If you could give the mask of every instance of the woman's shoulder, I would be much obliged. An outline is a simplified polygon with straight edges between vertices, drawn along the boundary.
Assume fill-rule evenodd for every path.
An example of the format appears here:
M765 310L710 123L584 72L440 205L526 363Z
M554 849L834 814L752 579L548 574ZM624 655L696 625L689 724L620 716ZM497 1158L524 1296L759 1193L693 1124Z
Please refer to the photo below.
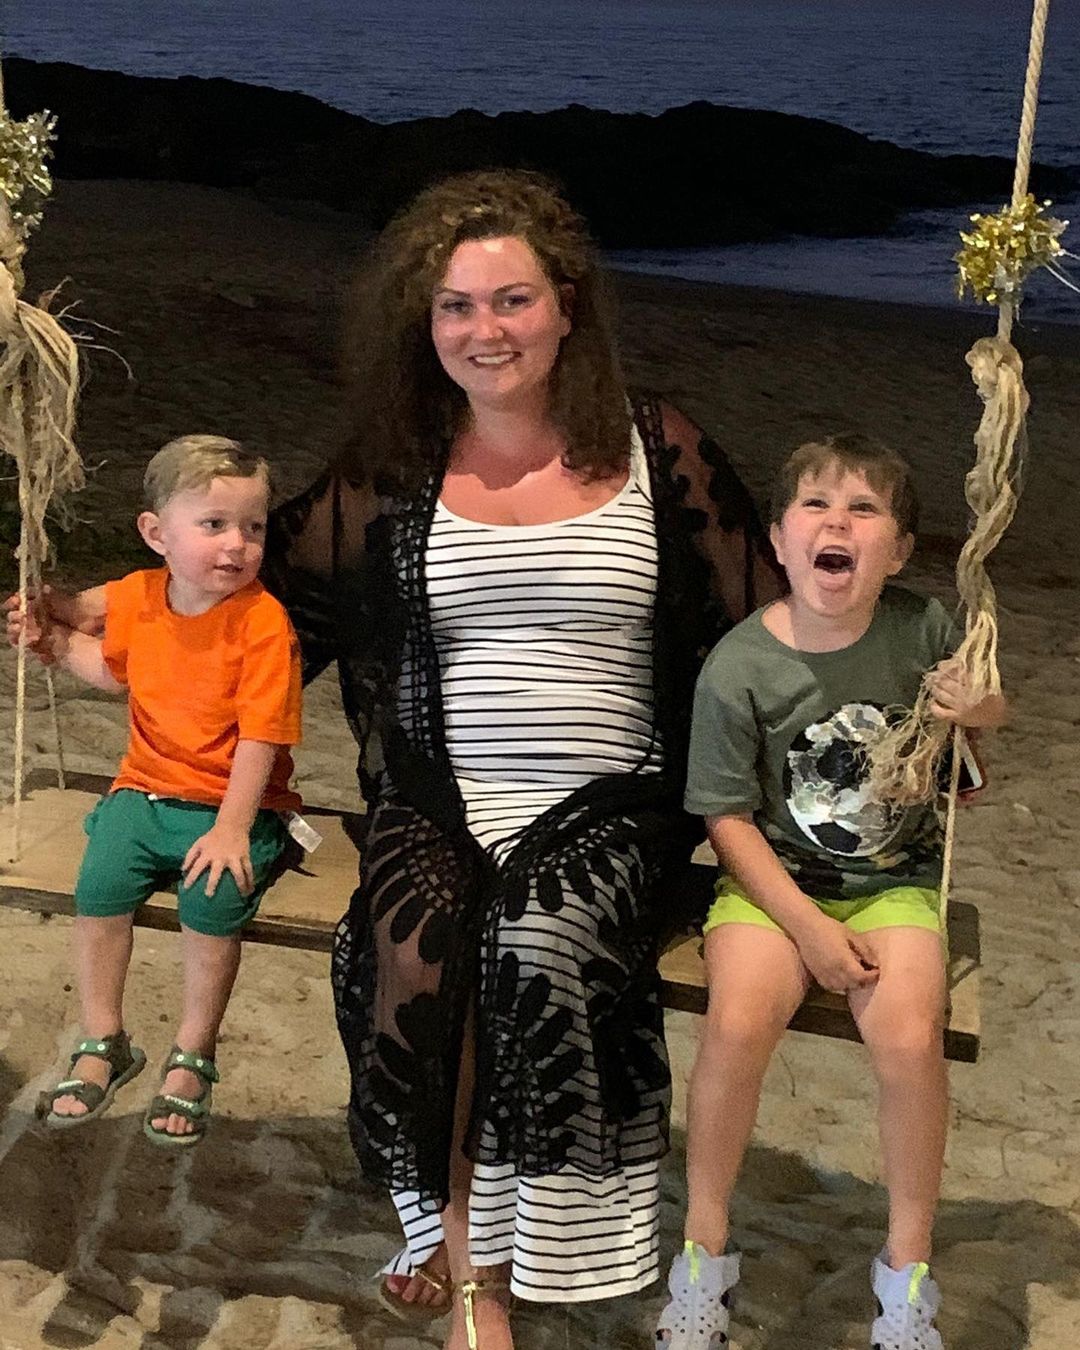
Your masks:
M695 447L704 434L701 428L666 398L654 391L640 390L632 393L630 399L636 425L648 450Z

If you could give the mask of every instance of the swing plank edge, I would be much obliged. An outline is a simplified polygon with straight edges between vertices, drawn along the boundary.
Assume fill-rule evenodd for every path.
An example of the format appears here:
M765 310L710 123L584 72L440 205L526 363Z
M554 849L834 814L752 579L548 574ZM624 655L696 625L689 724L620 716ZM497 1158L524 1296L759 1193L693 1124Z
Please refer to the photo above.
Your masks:
M979 980L980 955L979 916L974 904L952 901L949 907L949 1014L944 1033L945 1056L953 1061L975 1063L980 1047ZM681 934L669 942L659 960L664 1007L703 1015L707 1006L707 989L700 934ZM813 987L792 1019L788 1029L832 1038L859 1041L859 1035L844 997Z
M359 814L305 807L305 813L325 839L313 856L284 871L266 894L258 915L244 930L244 940L319 952L330 952L335 931L357 877L357 843L364 820ZM31 777L23 804L23 859L0 867L0 908L28 911L42 915L72 915L74 886L83 843L82 819L111 780L91 775L69 775L65 791L49 785L50 777L38 771ZM949 1019L945 1034L946 1055L960 1062L973 1062L978 1058L980 1035L978 994L980 957L978 913L974 905L954 901L950 906ZM658 962L664 1007L699 1014L706 1010L707 994L700 934L683 931L668 942ZM790 1022L791 1029L838 1039L857 1040L859 1036L843 998L814 988ZM135 924L157 931L179 932L175 895L158 892L136 911ZM687 884L697 899L710 891L713 869L700 851ZM12 807L8 804L0 808L0 839L10 826Z

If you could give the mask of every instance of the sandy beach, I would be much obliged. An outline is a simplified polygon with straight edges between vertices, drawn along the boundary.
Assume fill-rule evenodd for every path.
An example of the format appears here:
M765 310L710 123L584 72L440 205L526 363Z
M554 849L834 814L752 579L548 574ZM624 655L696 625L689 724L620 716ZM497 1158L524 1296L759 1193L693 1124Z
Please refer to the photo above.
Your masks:
M92 1129L51 1136L32 1124L35 1095L61 1074L79 1022L70 970L70 922L0 910L5 975L0 994L0 1350L95 1346L108 1350L435 1350L440 1334L418 1337L379 1309L372 1276L399 1244L392 1204L359 1180L344 1129L345 1076L323 956L249 946L223 1036L213 1132L190 1156L163 1155L144 1144L139 1123L156 1075L148 1071ZM1014 339L1028 362L1031 449L1022 507L992 566L1000 604L1003 678L1016 706L1013 721L986 746L990 788L960 819L954 894L981 909L983 1043L979 1064L952 1069L954 1108L934 1270L945 1292L940 1324L948 1350L1070 1350L1080 1344L1080 743L1076 691L1080 670L1080 454L1080 330L1020 329ZM60 546L59 579L88 585L144 562L133 524L144 461L169 437L208 430L240 437L271 460L282 495L308 482L335 445L343 417L335 367L341 310L359 240L346 218L174 183L63 182L28 257L31 290L64 285L94 341L123 355L91 350L80 432L91 483L75 503L79 524ZM857 426L892 442L913 460L924 499L923 529L908 581L950 600L952 564L966 527L962 488L979 407L962 355L992 324L928 310L618 277L623 355L632 383L662 391L716 435L761 501L779 458L804 437ZM736 1236L746 1255L733 1341L738 1350L859 1350L873 1312L867 1274L886 1216L867 1063L859 1046L789 1034L771 1070L753 1149L737 1195ZM570 1309L521 1308L519 1350L645 1349L664 1293L660 1285L636 1298ZM313 805L354 806L353 760L330 677L310 690L298 766L301 791ZM132 966L127 1022L155 1063L166 1053L178 998L178 940L143 931ZM60 677L57 687L68 766L107 774L125 743L123 705ZM696 1034L694 1017L668 1015L676 1088L674 1149L664 1168L663 1263L681 1236L685 1086ZM53 753L44 681L32 671L27 746L32 765L49 765ZM0 658L0 717L10 742L15 660Z

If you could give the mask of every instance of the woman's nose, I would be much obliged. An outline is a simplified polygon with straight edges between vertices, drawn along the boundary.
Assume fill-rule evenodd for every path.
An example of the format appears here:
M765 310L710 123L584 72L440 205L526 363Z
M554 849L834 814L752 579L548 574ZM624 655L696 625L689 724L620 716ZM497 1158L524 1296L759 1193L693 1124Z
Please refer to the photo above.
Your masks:
M482 340L489 340L502 336L503 328L500 317L491 308L477 308L473 317L473 337Z

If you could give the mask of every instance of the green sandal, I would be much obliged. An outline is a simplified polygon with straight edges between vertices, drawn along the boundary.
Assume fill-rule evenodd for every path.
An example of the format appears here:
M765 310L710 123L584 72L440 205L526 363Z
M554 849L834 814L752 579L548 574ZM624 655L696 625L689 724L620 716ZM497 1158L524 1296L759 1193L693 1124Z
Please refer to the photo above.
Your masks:
M137 1076L145 1066L146 1056L142 1050L132 1045L126 1031L121 1031L112 1035L79 1041L70 1058L69 1073L80 1057L89 1056L108 1062L110 1072L106 1086L77 1078L68 1078L49 1090L41 1093L36 1104L35 1114L50 1129L67 1129L83 1125L101 1116L111 1104L117 1090ZM56 1100L64 1096L71 1096L88 1108L83 1113L71 1115L58 1114L53 1110Z
M144 1114L143 1131L147 1138L157 1145L170 1148L191 1146L201 1141L209 1125L212 1093L212 1086L220 1080L213 1058L192 1052L184 1051L174 1045L162 1070L162 1082L173 1068L185 1068L195 1074L205 1087L203 1093L195 1099L160 1093L153 1098ZM174 1114L182 1116L194 1126L192 1132L176 1134L155 1128L151 1122Z

